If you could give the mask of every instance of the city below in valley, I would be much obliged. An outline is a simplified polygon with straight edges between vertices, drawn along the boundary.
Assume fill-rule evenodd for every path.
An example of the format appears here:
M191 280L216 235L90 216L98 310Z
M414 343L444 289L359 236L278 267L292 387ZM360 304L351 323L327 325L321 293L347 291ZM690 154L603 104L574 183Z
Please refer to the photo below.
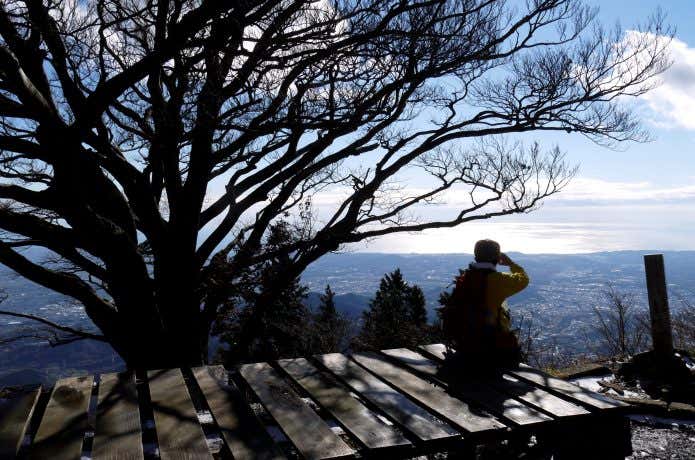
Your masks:
M603 293L611 284L616 291L632 295L637 309L646 311L647 303L643 256L654 251L645 250L580 254L548 254L534 255L510 253L511 257L526 269L531 279L531 284L526 290L510 299L509 304L515 322L530 321L536 331L539 343L557 348L559 353L592 353L596 335L594 307L608 307ZM406 280L420 286L425 294L430 320L435 320L440 292L450 289L459 268L465 268L472 259L471 254L414 254L342 253L325 256L305 270L302 281L311 290L306 302L311 306L316 306L320 294L328 283L336 294L336 304L339 310L359 322L361 311L366 309L384 274L400 267ZM107 344L86 340L51 348L47 341L28 334L26 338L6 344L0 349L0 386L40 381L49 382L61 376L121 369L123 364ZM81 306L71 306L69 300L18 277L3 269L3 287L8 297L3 304L4 309L41 315L62 324L84 328L92 327ZM695 284L695 251L665 252L666 271L672 311L677 311L685 303L695 299L695 294L690 290ZM24 319L0 316L0 341L28 328L35 331L36 323Z

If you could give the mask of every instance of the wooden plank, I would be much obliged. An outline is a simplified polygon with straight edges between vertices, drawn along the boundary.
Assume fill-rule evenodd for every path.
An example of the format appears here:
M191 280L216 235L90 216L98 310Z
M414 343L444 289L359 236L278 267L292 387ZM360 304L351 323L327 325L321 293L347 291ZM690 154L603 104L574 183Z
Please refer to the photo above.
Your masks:
M470 407L464 402L449 395L444 389L418 377L409 372L390 363L384 357L371 353L359 353L352 356L355 361L402 392L406 394L437 414L443 417L450 422L470 433L486 433L504 428L504 424L488 413Z
M604 395L583 388L561 379L553 377L539 370L522 363L518 369L508 370L510 375L524 381L537 385L563 397L568 398L592 409L611 409L628 407L628 405ZM433 344L418 347L434 357L443 360L445 347L443 344Z
M30 450L29 459L75 460L80 458L83 445L84 434L87 427L87 414L92 390L93 376L84 376L61 379L56 382L32 445Z
M180 369L148 371L149 388L157 438L159 447L160 458L164 460L173 459L212 459L207 443Z
M480 405L492 413L503 417L513 423L522 426L528 426L551 422L552 418L536 409L528 406L484 384L469 382L464 383L457 383L455 388L451 392L466 401Z
M497 390L484 382L466 379L456 383L455 390L456 395L466 400L483 406L492 412L500 415L512 422L519 425L532 425L549 421L552 419L536 409L528 406L521 402L516 400ZM407 349L392 349L381 351L386 355L422 374L434 379L444 386L449 386L440 374L439 364L426 358L420 354Z
M381 350L381 353L408 367L413 369L420 373L425 375L428 377L436 379L440 382L444 383L442 374L441 373L441 363L430 360L421 354L410 350L406 348L398 348L394 349Z
M457 437L461 434L446 423L440 420L382 381L340 353L329 354L314 356L320 363L349 386L363 398L376 406L394 421L421 440L428 441Z
M556 393L570 398L592 408L605 410L610 409L627 408L629 405L596 392L591 391L561 379L555 378L538 369L522 364L518 367L520 368L509 372L515 377L543 387Z
M138 398L135 385L134 375L130 373L116 374L102 374L99 385L95 433L92 450L92 456L93 460L140 459L144 457Z
M410 446L411 444L405 437L392 426L388 425L378 418L376 414L370 410L351 395L349 390L334 378L320 371L304 358L279 360L278 363L287 374L298 384L306 390L319 405L332 414L345 429L352 434L368 449L380 449L384 448Z
M239 390L228 379L227 372L222 366L194 367L193 373L225 441L235 460L277 460L285 458L270 437L244 400Z
M543 421L538 418L539 413L536 409L528 410L524 404L529 405L557 417L567 417L587 415L590 413L580 406L570 403L535 386L517 379L505 373L491 375L466 377L463 382L457 382L456 389L462 391L470 391L474 393L466 396L474 397L491 410L501 406L510 412L504 413L505 417L512 416L511 420L522 425ZM433 361L416 352L402 348L381 351L383 353L416 370L429 376L440 379L440 372L441 361ZM500 395L509 395L523 402L516 402L508 397L501 398Z
M303 402L297 393L288 386L274 369L268 363L257 363L240 366L240 373L260 400L263 405L298 450L308 459L338 458L352 455L356 452L339 438L321 418Z
M515 397L548 413L556 417L561 418L584 416L589 415L590 411L577 404L571 403L529 383L518 379L506 373L492 378L484 380L484 382L503 392Z
M445 359L445 355L446 347L444 344L431 344L427 345L423 345L418 347L419 349L424 351L430 355L442 361L446 360Z
M41 392L41 387L39 387L4 400L0 398L0 459L10 459L15 457L24 439L27 429Z

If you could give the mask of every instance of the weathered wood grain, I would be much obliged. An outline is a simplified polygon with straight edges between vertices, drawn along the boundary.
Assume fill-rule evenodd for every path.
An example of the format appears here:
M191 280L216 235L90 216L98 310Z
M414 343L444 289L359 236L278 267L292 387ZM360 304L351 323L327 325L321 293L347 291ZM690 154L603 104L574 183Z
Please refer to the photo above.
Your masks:
M391 363L384 357L371 353L359 353L352 356L355 361L402 392L406 394L437 414L466 431L473 433L483 433L505 428L504 424L487 412L471 407L466 403L448 394L444 389L429 382Z
M235 460L277 460L285 458L274 443L257 418L252 412L240 392L228 379L226 370L221 366L195 367L193 373L221 433Z
M417 348L424 351L428 354L442 361L445 360L446 345L442 344L430 344L426 345L422 345Z
M190 459L212 459L207 443L183 377L179 369L148 371L149 388L161 460Z
M405 437L392 426L388 425L378 418L375 413L370 410L351 395L349 390L333 377L320 371L304 358L296 358L277 361L281 368L298 384L305 389L320 406L333 415L336 419L346 430L352 434L367 448L371 450L384 448L410 446L411 444Z
M628 404L615 400L609 397L586 389L561 379L553 377L538 369L522 364L519 368L510 372L511 375L525 381L535 384L553 391L557 394L563 395L593 408L604 410L609 409L616 409L629 407Z
M591 409L609 409L624 408L628 405L604 395L583 388L561 379L553 377L542 371L521 363L518 369L509 370L508 374L514 377L550 391L573 402L579 403ZM418 347L430 355L440 360L444 360L445 345L441 344L432 344Z
M503 392L521 400L525 403L541 409L546 412L556 417L565 419L571 417L590 415L590 411L587 410L580 405L569 402L529 383L518 379L506 373L492 378L484 379L483 382Z
M41 387L25 392L5 400L0 399L0 460L16 458L15 457L22 443L41 392Z
M503 373L496 373L491 375L467 375L457 381L455 387L455 392L466 400L478 402L490 410L503 416L517 424L527 425L550 420L543 412L559 417L568 417L590 414L580 406L568 402L537 387L521 381ZM434 378L446 385L446 373L440 372L441 361L432 361L419 353L406 349L397 349L383 350L382 353L415 370L430 377Z
M460 433L448 424L439 419L415 403L345 356L339 353L316 355L315 359L349 386L364 399L369 401L376 406L395 422L421 440L426 441L458 437Z
M93 376L86 376L82 377L74 377L57 380L30 449L29 459L76 460L80 459L88 417L88 410L93 382Z
M98 398L95 433L92 449L92 459L97 460L133 460L142 459L144 455L138 398L135 385L134 375L130 373L117 374L112 373L101 375L98 392Z
M298 450L308 459L338 458L352 455L356 452L336 435L324 421L300 399L299 395L286 384L277 372L268 363L257 363L240 366L240 374L249 385L266 409Z
M481 405L494 414L502 416L514 424L527 426L550 421L550 417L535 409L497 390L488 384L479 381L474 377L470 379L461 379L450 389L449 384L440 374L439 364L426 358L420 354L407 349L393 349L381 351L385 354L400 363L428 377L433 378L444 387L449 388L450 392L469 403Z

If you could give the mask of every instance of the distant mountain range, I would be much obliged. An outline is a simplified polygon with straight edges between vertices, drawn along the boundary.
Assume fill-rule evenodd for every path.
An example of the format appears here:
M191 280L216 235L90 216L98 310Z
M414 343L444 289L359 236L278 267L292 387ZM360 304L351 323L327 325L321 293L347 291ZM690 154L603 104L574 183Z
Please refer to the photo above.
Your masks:
M531 284L526 290L510 299L510 308L515 319L525 316L532 319L541 329L541 340L547 340L569 350L580 351L587 346L585 338L594 321L593 306L606 304L601 295L609 283L622 292L633 293L638 308L646 308L647 302L642 255L656 251L622 251L585 254L561 255L552 254L534 255L510 253L511 257L526 269L531 279ZM472 259L471 254L408 254L347 253L327 255L308 267L301 280L311 289L306 304L313 308L318 304L320 296L328 283L336 294L336 304L339 310L356 319L369 304L384 274L400 268L406 280L419 285L424 291L429 312L432 319L441 291L451 289L453 279ZM35 325L25 320L0 315L0 386L22 382L50 381L60 376L85 372L104 372L121 368L122 362L107 345L88 341L81 341L52 349L44 342L29 339L2 345L2 338L9 336L19 328ZM9 297L2 305L3 309L39 314L60 323L80 327L93 327L80 306L70 306L69 299L16 276L4 268L0 268L0 287ZM683 300L695 300L695 251L664 252L672 309L677 310Z
M367 307L377 288L381 277L397 268L401 269L406 280L419 285L423 290L431 312L438 304L439 293L451 289L453 280L460 268L465 268L473 259L472 254L407 254L350 253L327 255L308 267L301 279L314 293L322 292L328 283L336 294L336 304L348 314L355 314ZM571 290L573 302L591 303L600 292L612 284L619 290L632 293L646 301L646 291L643 262L643 255L658 251L619 251L584 254L536 254L508 253L514 260L525 268L531 279L531 283L528 288L511 299L512 304L518 305L557 300L559 308L567 299L558 299ZM695 251L674 251L664 253L669 288L675 298L689 298L695 291Z

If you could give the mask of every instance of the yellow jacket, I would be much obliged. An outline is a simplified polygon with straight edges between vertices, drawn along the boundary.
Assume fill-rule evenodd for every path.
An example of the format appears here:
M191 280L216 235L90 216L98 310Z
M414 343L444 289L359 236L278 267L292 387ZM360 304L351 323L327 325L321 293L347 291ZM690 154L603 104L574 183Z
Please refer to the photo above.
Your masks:
M506 301L507 298L523 290L529 283L529 278L522 267L513 262L510 265L510 273L506 273L494 271L489 274L487 278L486 298L486 305L490 311L496 312L496 316L490 318L492 324L499 324L503 330L510 331L511 327L510 315Z

